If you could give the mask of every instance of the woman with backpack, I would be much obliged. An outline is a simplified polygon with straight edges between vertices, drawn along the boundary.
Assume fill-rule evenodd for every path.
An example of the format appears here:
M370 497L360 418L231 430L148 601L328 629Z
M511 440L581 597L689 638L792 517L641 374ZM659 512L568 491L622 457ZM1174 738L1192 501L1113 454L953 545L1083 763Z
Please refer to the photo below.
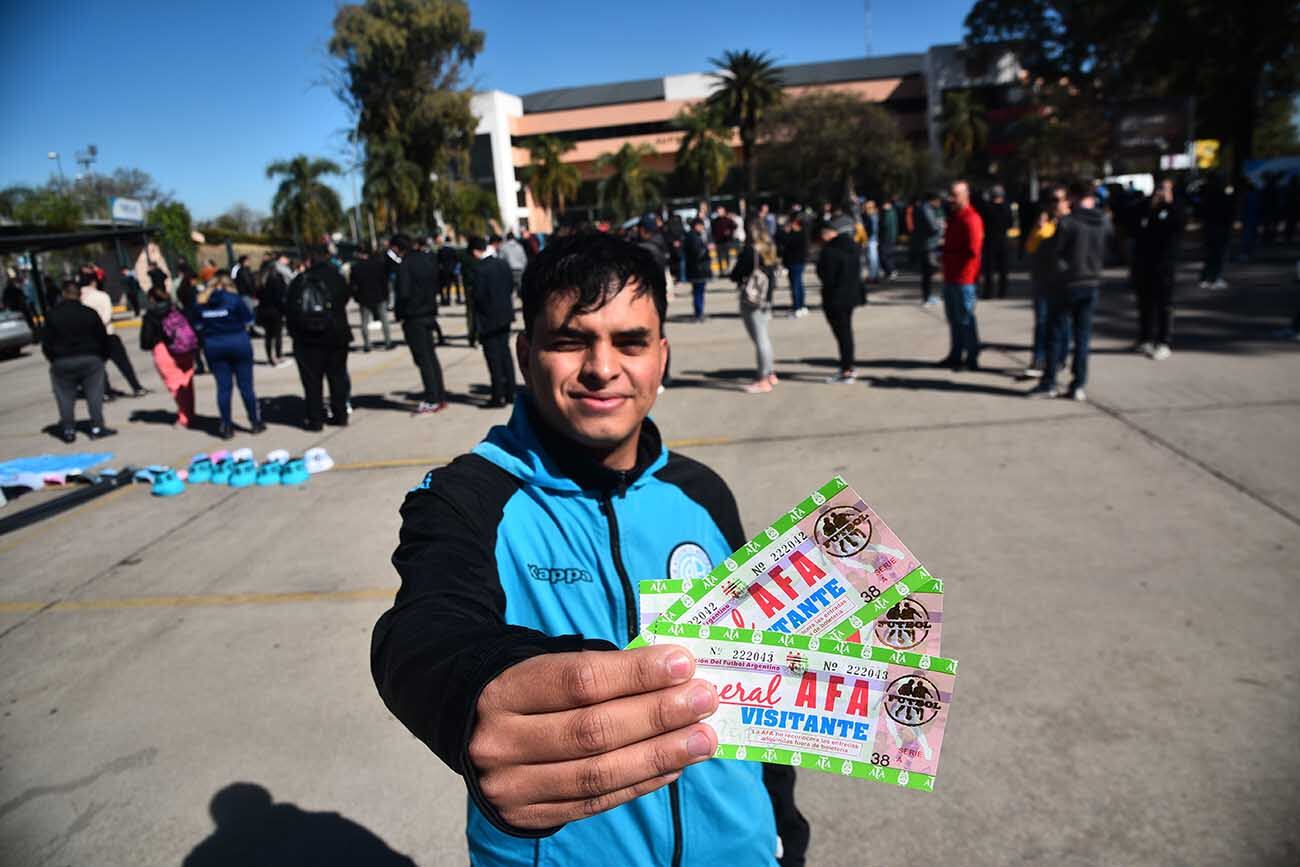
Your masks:
M155 280L147 295L147 307L143 315L140 330L140 348L151 352L157 372L178 406L176 426L189 428L195 416L193 378L195 374L195 357L198 346L197 337L188 320L172 302L165 285L159 280Z
M228 276L223 274L216 279L215 285L197 296L197 311L205 354L217 384L217 402L221 420L219 434L224 439L231 439L234 434L231 412L232 383L237 382L248 417L252 434L260 433L267 428L261 419L253 383L253 348L246 328L252 320L252 314Z
M775 268L779 260L775 245L762 223L756 220L745 231L746 242L730 275L739 287L740 312L747 331L756 348L756 377L742 389L749 394L770 393L778 380L773 368L773 351L768 332L771 310L772 293L775 282Z

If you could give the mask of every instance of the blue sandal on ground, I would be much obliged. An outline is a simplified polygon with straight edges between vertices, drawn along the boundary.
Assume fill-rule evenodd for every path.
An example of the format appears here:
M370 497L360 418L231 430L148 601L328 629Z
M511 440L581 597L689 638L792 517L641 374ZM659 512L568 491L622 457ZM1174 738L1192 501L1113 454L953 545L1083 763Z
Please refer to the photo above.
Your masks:
M187 479L190 484L203 484L211 482L213 473L213 464L207 456L198 456L191 463L188 469L188 474Z
M251 460L241 460L235 463L230 475L229 486L236 488L244 488L254 484L257 474L257 465Z
M186 486L170 468L159 472L155 473L152 489L153 496L174 496L183 492Z
M304 483L308 480L309 474L302 458L294 458L284 464L281 473L281 483L285 485L299 485Z
M281 478L282 468L279 463L267 463L260 466L257 471L256 482L257 486L279 486L282 482Z
M228 459L224 459L213 465L210 482L215 485L228 485L230 481L233 468L233 463Z

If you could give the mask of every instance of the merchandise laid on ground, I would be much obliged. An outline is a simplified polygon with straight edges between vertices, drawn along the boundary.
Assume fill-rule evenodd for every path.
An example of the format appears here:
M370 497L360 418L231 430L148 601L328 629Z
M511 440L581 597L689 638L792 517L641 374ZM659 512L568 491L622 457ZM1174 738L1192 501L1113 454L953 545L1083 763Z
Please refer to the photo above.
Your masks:
M136 472L136 480L152 484L152 494L159 496L172 496L182 493L188 485L205 484L237 488L302 485L313 475L331 469L335 464L324 448L309 448L301 458L293 458L286 449L272 450L261 464L256 461L252 450L248 448L195 454L186 470L176 470L160 464Z
M717 757L792 765L932 792L958 662L939 656L943 618L943 582L930 574L872 508L838 475L791 509L710 572L696 579L641 581L641 632L628 648L666 642L685 646L697 657L697 676L716 685L720 709L708 720L719 734Z

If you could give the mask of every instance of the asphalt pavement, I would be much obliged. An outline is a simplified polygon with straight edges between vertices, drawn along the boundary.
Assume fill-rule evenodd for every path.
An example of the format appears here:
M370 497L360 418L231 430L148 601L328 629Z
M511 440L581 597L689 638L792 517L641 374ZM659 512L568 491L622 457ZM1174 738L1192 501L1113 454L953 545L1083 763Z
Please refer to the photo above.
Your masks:
M1294 864L1300 861L1300 663L1300 447L1300 343L1272 338L1300 306L1292 249L1229 271L1230 290L1198 290L1191 262L1181 272L1173 358L1158 363L1131 352L1135 312L1118 270L1102 295L1087 402L1023 400L1031 312L1023 273L1014 277L1010 299L979 303L984 371L958 374L932 365L948 348L941 307L921 307L914 277L882 286L855 316L860 383L830 386L835 344L820 313L771 323L781 385L770 395L743 394L755 360L728 285L713 286L707 323L689 323L689 286L670 306L673 386L653 413L671 446L714 467L731 483L748 529L763 525L836 472L845 476L946 585L944 652L963 661L935 793L925 794L800 770L798 800L813 824L812 865L892 864ZM193 489L167 500L134 485L0 539L0 863L18 865L135 865L252 863L248 852L274 850L276 864L316 864L352 844L361 863L465 864L463 784L385 711L368 674L369 631L398 583L390 562L402 496L429 468L467 450L509 411L485 410L487 370L454 308L444 320L452 343L439 351L455 400L444 414L411 417L418 376L405 347L350 356L355 410L350 426L305 433L296 369L258 366L255 379L271 429L233 441L258 452L324 445L339 465L298 489ZM35 350L0 364L0 457L111 449L115 464L184 464L195 451L216 449L212 378L199 378L200 431L171 428L168 399L132 328L120 329L151 396L114 401L105 412L118 437L67 447L42 429L56 421L45 362ZM49 489L14 499L0 518L61 494Z

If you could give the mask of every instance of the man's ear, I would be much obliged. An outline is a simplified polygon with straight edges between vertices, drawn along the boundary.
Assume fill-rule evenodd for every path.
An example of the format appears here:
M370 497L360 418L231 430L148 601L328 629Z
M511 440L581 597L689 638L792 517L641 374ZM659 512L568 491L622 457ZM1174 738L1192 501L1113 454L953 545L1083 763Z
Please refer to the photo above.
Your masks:
M526 386L531 387L530 369L529 365L531 344L529 338L525 333L521 332L517 337L516 344L516 357L521 374Z

